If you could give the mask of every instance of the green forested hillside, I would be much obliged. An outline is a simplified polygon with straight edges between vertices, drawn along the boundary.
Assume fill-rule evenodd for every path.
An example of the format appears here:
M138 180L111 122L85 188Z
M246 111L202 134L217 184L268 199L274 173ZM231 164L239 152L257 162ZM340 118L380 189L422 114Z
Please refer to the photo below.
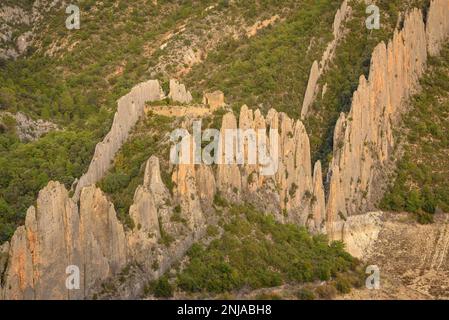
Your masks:
M316 59L320 59L326 45L332 38L332 26L335 13L341 4L337 1L323 0L315 1L296 1L295 10L283 21L270 28L263 30L259 36L249 39L230 40L224 43L216 52L212 53L204 63L196 66L186 78L186 83L198 92L216 89L223 90L228 101L239 106L243 104L256 108L260 105L265 112L272 107L285 112L291 116L297 118L300 112L300 107L307 84L311 63Z
M117 1L110 0L99 2L84 0L77 2L81 11L81 30L69 30L65 28L66 10L50 10L37 29L35 43L26 56L17 60L0 61L0 111L22 112L34 118L42 118L59 124L63 130L50 134L40 141L23 144L19 141L12 128L1 135L0 159L1 180L0 185L0 242L8 239L17 225L21 224L27 207L33 203L39 190L51 179L64 182L68 188L86 170L92 155L94 146L109 129L116 106L116 100L136 84L151 77L147 70L154 59L143 54L145 45L151 44L156 38L186 19L201 13L213 1L159 1L156 7L150 1ZM119 73L115 72L121 65L124 69Z

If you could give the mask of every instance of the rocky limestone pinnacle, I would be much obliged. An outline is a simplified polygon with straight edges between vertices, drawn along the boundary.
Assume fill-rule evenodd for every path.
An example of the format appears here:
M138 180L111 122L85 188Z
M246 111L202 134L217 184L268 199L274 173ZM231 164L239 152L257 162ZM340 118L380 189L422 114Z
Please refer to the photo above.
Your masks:
M449 0L435 0L431 2L425 26L422 11L415 9L407 13L402 30L397 30L390 41L377 45L372 54L369 78L361 76L348 114L341 113L334 131L334 149L328 177L329 192L325 201L321 163L316 162L312 171L309 137L302 122L290 118L284 113L270 109L264 118L260 110L251 111L246 105L242 107L238 118L231 112L223 116L221 132L225 133L226 129L253 129L265 135L272 129L278 132L278 170L272 175L260 175L261 164L218 164L216 170L207 165L184 164L174 167L172 179L175 186L171 191L162 182L159 161L155 156L147 160L142 186L137 187L129 213L135 224L127 230L118 219L114 206L94 184L107 172L116 153L141 115L146 101L157 100L163 96L159 83L153 80L134 87L129 94L120 99L111 130L102 142L97 145L94 157L87 173L80 179L73 200L62 183L52 181L40 191L35 205L28 209L24 225L18 228L9 242L0 246L0 299L78 299L89 298L103 281L119 273L128 263L137 261L148 276L159 276L181 257L207 226L206 206L211 206L215 195L218 191L230 200L247 202L264 207L264 211L273 213L278 220L307 226L313 232L327 232L331 240L344 240L355 255L362 254L367 245L377 237L381 213L358 216L375 196L372 186L377 170L383 170L392 155L394 144L392 127L406 108L405 102L418 88L418 81L426 67L427 55L437 55L448 34L447 20ZM67 290L66 282L68 266L79 267L82 285L79 290ZM174 238L161 244L160 239L169 234ZM243 147L244 155L249 155L248 140ZM222 156L223 142L218 155Z
M446 38L449 33L449 20L447 16L449 9L449 1L445 0L432 0L428 12L428 17L426 27L427 42L428 48L428 53L432 56L436 56L439 52L442 44Z
M448 0L432 1L425 27L422 12L417 9L411 10L406 16L402 30L394 32L393 38L387 44L383 43L378 44L372 54L371 65L368 79L361 75L358 88L354 93L351 108L347 116L342 114L337 122L334 135L334 145L333 158L330 168L330 179L327 206L327 231L333 237L339 233L335 221L354 214L361 213L378 197L378 191L371 188L377 174L388 162L392 155L394 144L392 125L397 122L405 107L404 103L417 89L419 79L425 70L427 57L427 48L431 52L436 49L447 36L448 31L444 36L439 32L445 28L436 30L436 25L444 25L439 14L434 11L438 9L445 11L447 16L449 11L443 9L449 4ZM432 38L432 44L428 46L428 38Z
M225 97L223 92L218 90L211 93L205 93L203 99L203 104L208 105L212 112L213 112L225 106Z
M191 94L186 88L184 84L180 84L177 80L171 79L169 84L170 90L168 97L174 102L178 102L183 104L187 104L191 102L193 99Z
M301 110L301 119L304 120L308 115L310 106L312 105L315 100L318 89L318 80L325 71L330 61L333 59L337 45L344 34L343 23L351 14L351 8L348 4L347 0L344 0L335 15L333 25L333 39L328 44L319 63L316 59L312 64ZM323 87L323 96L325 91Z

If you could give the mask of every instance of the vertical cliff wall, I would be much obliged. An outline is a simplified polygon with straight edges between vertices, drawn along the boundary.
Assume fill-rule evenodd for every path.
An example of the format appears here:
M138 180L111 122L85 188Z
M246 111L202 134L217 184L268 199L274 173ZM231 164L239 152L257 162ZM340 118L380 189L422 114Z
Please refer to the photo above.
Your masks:
M164 98L164 94L158 80L150 80L133 87L129 93L118 100L118 107L114 117L112 126L109 132L101 142L97 144L93 158L87 171L79 180L76 186L74 197L75 201L79 199L82 188L94 184L102 178L111 165L116 153L127 139L130 131L144 113L144 109L146 101L156 101Z
M449 1L440 0L442 1L432 1L428 14L427 18L426 31L427 39L428 53L432 56L438 55L442 45L445 41L449 33L449 17L448 19L449 11Z
M239 134L243 145L244 165L238 165L236 156L232 160L233 164L226 164L222 147L218 152L223 162L217 165L215 184L218 192L232 201L241 202L249 202L263 211L274 213L279 221L308 225L315 231L321 230L324 219L324 193L320 163L316 163L314 173L312 174L309 139L304 126L301 121L289 118L286 114L271 108L265 118L259 110L251 110L246 106L242 106L238 120L232 111L223 117L220 143L225 144L226 130L231 129L240 129ZM266 154L272 157L268 164L259 152L262 147L261 141L266 141ZM254 160L250 162L249 151L251 144L255 144L257 153ZM270 136L270 130L277 132L278 139L271 141ZM265 171L267 167L277 168L272 173ZM270 143L277 143L277 147L271 148ZM252 140L249 134L252 131L255 135ZM262 140L260 134L266 135ZM235 142L234 149L238 148Z
M122 227L117 220L115 210L100 191L92 187L83 189L81 196L81 206L80 210L69 196L64 186L56 182L50 182L39 194L36 207L32 206L27 212L25 226L19 227L12 238L9 250L8 265L3 275L1 295L2 299L81 299L90 293L93 286L120 270L126 264L125 235ZM79 290L70 290L66 289L67 270L68 266L78 266L82 280Z
M351 8L348 4L347 0L344 0L342 3L335 16L333 26L333 39L328 44L319 63L315 60L312 65L309 76L308 84L305 93L301 110L301 119L304 119L307 115L310 107L314 101L318 90L318 80L325 71L329 63L332 59L339 41L340 41L344 34L343 25L344 21L351 15Z
M441 45L448 35L447 20L449 16L449 0L433 0L430 5L425 26L423 14L420 10L414 9L407 14L402 30L396 32L388 44L380 43L373 51L368 80L361 76L358 88L354 94L351 109L347 116L342 114L337 122L334 135L334 145L333 158L330 169L330 181L327 205L327 220L328 232L332 235L335 221L347 216L363 212L378 195L375 187L377 179L388 163L393 152L394 143L393 134L393 126L398 120L405 107L404 102L416 91L419 79L425 70L428 48L430 54L436 55Z
M25 225L18 228L11 239L11 243L5 243L0 248L0 299L81 299L90 298L99 291L103 282L120 273L126 265L139 263L139 270L144 270L144 275L138 279L140 287L135 297L141 294L146 281L161 275L176 261L181 258L194 242L203 234L206 224L202 206L184 208L178 213L175 207L183 198L193 203L195 199L200 199L198 192L190 188L178 193L173 197L162 182L158 158L152 157L147 161L144 177L144 183L136 189L134 200L129 213L134 223L132 229L126 230L118 219L114 206L102 191L93 185L82 189L78 207L63 185L57 182L50 182L39 194L36 207L32 206L27 212ZM80 284L78 289L71 290L67 287L66 282L73 270L78 267ZM194 175L186 183L200 181ZM203 190L209 185L198 185L199 189ZM181 216L175 220L173 216L176 212Z

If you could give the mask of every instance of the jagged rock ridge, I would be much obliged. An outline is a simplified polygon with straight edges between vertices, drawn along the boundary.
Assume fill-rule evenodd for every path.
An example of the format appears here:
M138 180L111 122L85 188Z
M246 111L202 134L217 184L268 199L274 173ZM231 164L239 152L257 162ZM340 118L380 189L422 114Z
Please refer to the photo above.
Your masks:
M344 35L343 23L348 19L351 14L351 7L348 5L347 0L344 0L342 3L335 16L333 26L333 39L328 44L324 53L323 54L320 62L315 60L312 65L301 110L301 120L306 118L310 107L314 101L318 90L318 80L325 71L329 63L333 58L338 43Z
M419 79L425 69L427 57L427 48L438 48L445 39L449 33L446 20L440 12L445 12L446 19L449 12L449 0L436 0L431 2L426 25L421 11L417 9L410 11L406 17L402 31L395 31L393 38L388 44L380 43L373 51L369 76L368 80L361 76L358 88L354 94L351 109L348 115L342 114L336 124L334 135L334 145L333 158L330 169L330 177L329 192L327 204L327 221L328 233L333 234L333 222L346 216L362 212L379 197L375 186L382 171L389 162L394 150L393 124L397 122L405 107L404 102L416 91ZM445 33L434 26L444 26Z
M320 162L316 163L312 174L309 139L302 123L272 109L264 118L258 109L254 112L243 106L238 121L233 113L223 116L222 132L227 129L277 129L279 133L279 170L272 176L260 176L258 164L244 166L219 164L215 173L209 166L181 165L176 167L173 177L176 186L172 196L161 181L157 159L151 158L147 164L143 186L137 188L130 214L137 223L132 230L125 231L116 218L114 207L101 192L92 185L107 169L114 155L141 114L140 105L151 99L141 85L119 101L119 107L111 132L97 148L91 167L77 187L80 197L79 209L61 184L52 182L40 192L36 207L30 207L27 214L25 226L18 228L9 244L3 244L0 253L8 252L8 263L0 261L2 299L41 298L73 299L90 297L99 283L118 272L126 264L132 261L140 261L148 278L159 276L201 236L210 214L209 210L215 193L219 192L231 200L267 204L266 211L275 213L278 219L309 226L313 231L323 231L324 219L329 234L336 239L353 234L346 231L356 224L361 231L369 227L371 219L359 221L343 218L358 213L369 197L376 172L389 158L393 146L392 125L404 108L403 102L416 89L418 78L424 71L428 48L434 55L448 34L445 16L436 12L447 12L448 0L431 1L426 27L420 10L413 10L407 16L402 30L396 32L388 45L381 43L374 49L369 80L361 76L359 88L355 93L351 110L347 116L342 114L336 125L334 137L334 158L331 166L330 189L326 207ZM65 287L66 267L73 264L81 266L84 288L80 291L68 291ZM159 84L153 82L154 98L161 93ZM179 213L182 222L172 221L173 213ZM375 229L367 237L367 243L375 236ZM121 111L126 121L121 122ZM133 98L140 102L137 108ZM130 106L135 114L129 115ZM175 237L168 241L167 234ZM182 210L175 209L177 203Z
M76 186L74 197L75 200L79 198L82 188L94 184L99 181L110 167L117 151L119 150L128 137L130 131L144 113L145 106L146 102L162 100L165 96L163 90L157 80L150 80L132 88L131 92L119 99L117 111L114 116L113 123L111 129L102 141L96 145L95 152L87 172L80 178Z

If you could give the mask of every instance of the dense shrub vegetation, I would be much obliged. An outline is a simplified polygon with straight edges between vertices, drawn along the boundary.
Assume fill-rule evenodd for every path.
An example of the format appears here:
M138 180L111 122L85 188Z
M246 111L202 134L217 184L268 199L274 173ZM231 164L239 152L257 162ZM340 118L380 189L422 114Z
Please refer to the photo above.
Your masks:
M441 57L429 61L429 70L421 82L422 92L418 94L412 99L411 110L405 115L403 129L395 136L403 136L405 144L404 155L399 162L395 180L382 202L383 208L387 210L416 212L420 222L427 223L432 221L432 215L438 208L445 212L449 212L449 161L448 157L449 151L449 46L443 50Z
M281 224L275 221L273 217L256 211L250 207L242 206L232 206L229 214L232 220L224 226L224 232L221 238L212 241L208 247L196 243L188 253L190 260L186 268L177 275L176 284L180 290L193 293L198 292L221 293L246 288L252 289L278 286L285 283L302 283L317 280L329 280L337 277L341 274L356 270L358 262L344 251L343 243L335 242L329 245L325 236L311 236L304 228L291 224ZM352 287L358 280L358 276L352 275L347 281Z
M43 118L57 123L62 130L47 135L39 141L25 144L18 140L11 123L1 123L0 139L0 242L8 239L18 223L22 223L26 208L33 203L38 191L51 179L62 181L67 187L86 170L94 145L108 132L117 100L139 81L167 76L150 74L149 69L157 63L161 50L150 53L148 49L166 32L204 15L205 9L216 2L212 0L160 0L156 6L150 0L107 0L103 1L83 0L74 3L79 4L82 13L81 30L69 30L65 28L66 10L51 10L35 29L36 39L26 58L0 62L0 111L23 112L34 118ZM218 10L225 10L228 17L238 13L249 25L262 18L268 18L277 13L286 18L267 28L251 39L226 40L216 52L211 52L204 63L196 66L184 79L197 95L206 90L221 89L236 111L243 103L266 110L271 106L296 118L299 113L312 61L320 58L326 44L331 38L333 18L340 2L327 0L267 0L261 1L219 1ZM338 49L330 70L322 78L320 84L328 83L327 93L312 106L312 116L305 122L310 135L314 159L328 159L332 145L332 130L339 112L347 111L360 74L368 74L371 50L379 41L388 39L397 23L397 14L409 7L426 5L429 1L417 0L380 0L382 30L368 31L364 26L366 15L364 5L351 1L354 18L347 24L348 34ZM157 141L160 137L136 137L124 149L116 162L116 166L99 185L112 197L121 217L125 217L134 192L142 173L141 165L151 154L160 152ZM6 0L29 9L32 2L27 0L14 1ZM218 127L222 114L218 114L208 125ZM424 198L424 189L420 192L419 199Z
M203 16L206 8L217 2L213 0L159 0L156 7L151 0L107 0L99 2L92 0L74 1L81 8L81 30L67 30L65 26L66 15L65 8L49 10L40 24L34 26L35 42L24 58L0 62L0 111L5 110L12 112L20 111L34 118L41 118L55 122L70 133L70 139L61 143L66 133L61 132L52 134L45 138L46 143L58 148L58 161L46 155L39 158L40 142L25 145L19 142L13 132L1 134L0 163L14 163L19 152L21 165L12 165L7 174L2 176L0 215L2 219L0 226L13 230L22 220L26 208L42 186L50 179L61 179L68 185L85 170L90 158L93 142L99 142L109 129L116 106L116 100L141 81L156 77L167 83L166 75L150 74L149 68L157 63L161 50L149 51L166 32L175 29L187 21L194 21ZM227 15L232 18L237 13L251 25L263 13L287 8L295 1L289 0L270 0L261 2L243 1L236 3L221 0L216 10L227 10ZM83 144L89 152L78 154L84 159L72 162L77 155L69 155L70 149ZM29 182L25 192L13 179L19 175L27 175ZM31 9L32 1L26 0L15 1L6 0L6 4L19 5L26 9ZM123 185L123 178L118 176L117 181L110 181L114 185ZM46 174L49 162L53 170L59 174ZM64 169L67 163L76 168L76 172ZM9 238L9 230L0 238L0 242ZM27 170L26 163L32 164L33 169ZM91 135L87 144L85 135ZM20 30L13 40L25 30ZM18 218L9 219L11 215Z
M147 294L151 293L152 294L157 298L169 298L173 296L173 287L169 282L167 276L163 276L157 280L152 282L148 285L145 288L145 293Z
M69 131L53 132L35 142L25 144L19 143L14 135L0 134L0 242L8 240L17 226L23 222L27 208L36 201L37 192L47 184L49 180L59 181L69 188L76 177L81 176L90 161L90 155L92 154L95 142L91 133L84 131L79 132Z
M340 4L336 1L322 0L305 0L301 1L290 1L292 10L285 21L259 32L257 36L250 39L228 39L217 51L210 54L205 63L195 66L185 81L198 92L217 89L224 91L228 103L239 105L246 104L251 107L260 107L265 111L272 107L285 112L294 117L298 117L309 74L311 64L315 59L319 59L325 46L332 36L332 25L335 12ZM247 5L255 6L255 2L247 1Z
M170 187L171 177L168 171L169 146L166 135L170 132L173 119L166 117L149 114L146 118L139 122L128 140L123 146L115 158L113 166L102 180L97 184L103 191L108 194L116 209L119 217L128 227L132 227L132 222L128 214L129 208L132 205L134 193L138 185L142 184L146 161L153 155L159 156L161 167L161 176L168 187Z
M234 106L245 104L253 108L260 108L266 112L271 107L287 113L291 117L298 118L300 112L312 62L320 59L326 45L332 38L332 25L335 13L341 2L337 1L319 0L321 1L302 1L292 4L292 9L286 20L266 29L255 37L248 40L237 40L231 39L223 44L217 51L209 55L205 63L195 66L185 81L198 92L211 89L223 90L229 103ZM350 1L353 16L345 25L346 35L338 47L334 59L330 65L329 69L319 81L321 88L327 83L327 93L322 97L318 95L317 101L311 108L311 114L305 123L308 132L311 138L312 153L314 160L322 159L326 168L332 149L332 136L334 126L339 114L349 110L353 93L357 87L360 75L368 76L372 50L379 42L388 40L398 23L398 15L409 8L425 6L429 1L418 0L404 1L377 1L381 15L381 30L369 30L365 27L366 13L366 5L359 1Z

